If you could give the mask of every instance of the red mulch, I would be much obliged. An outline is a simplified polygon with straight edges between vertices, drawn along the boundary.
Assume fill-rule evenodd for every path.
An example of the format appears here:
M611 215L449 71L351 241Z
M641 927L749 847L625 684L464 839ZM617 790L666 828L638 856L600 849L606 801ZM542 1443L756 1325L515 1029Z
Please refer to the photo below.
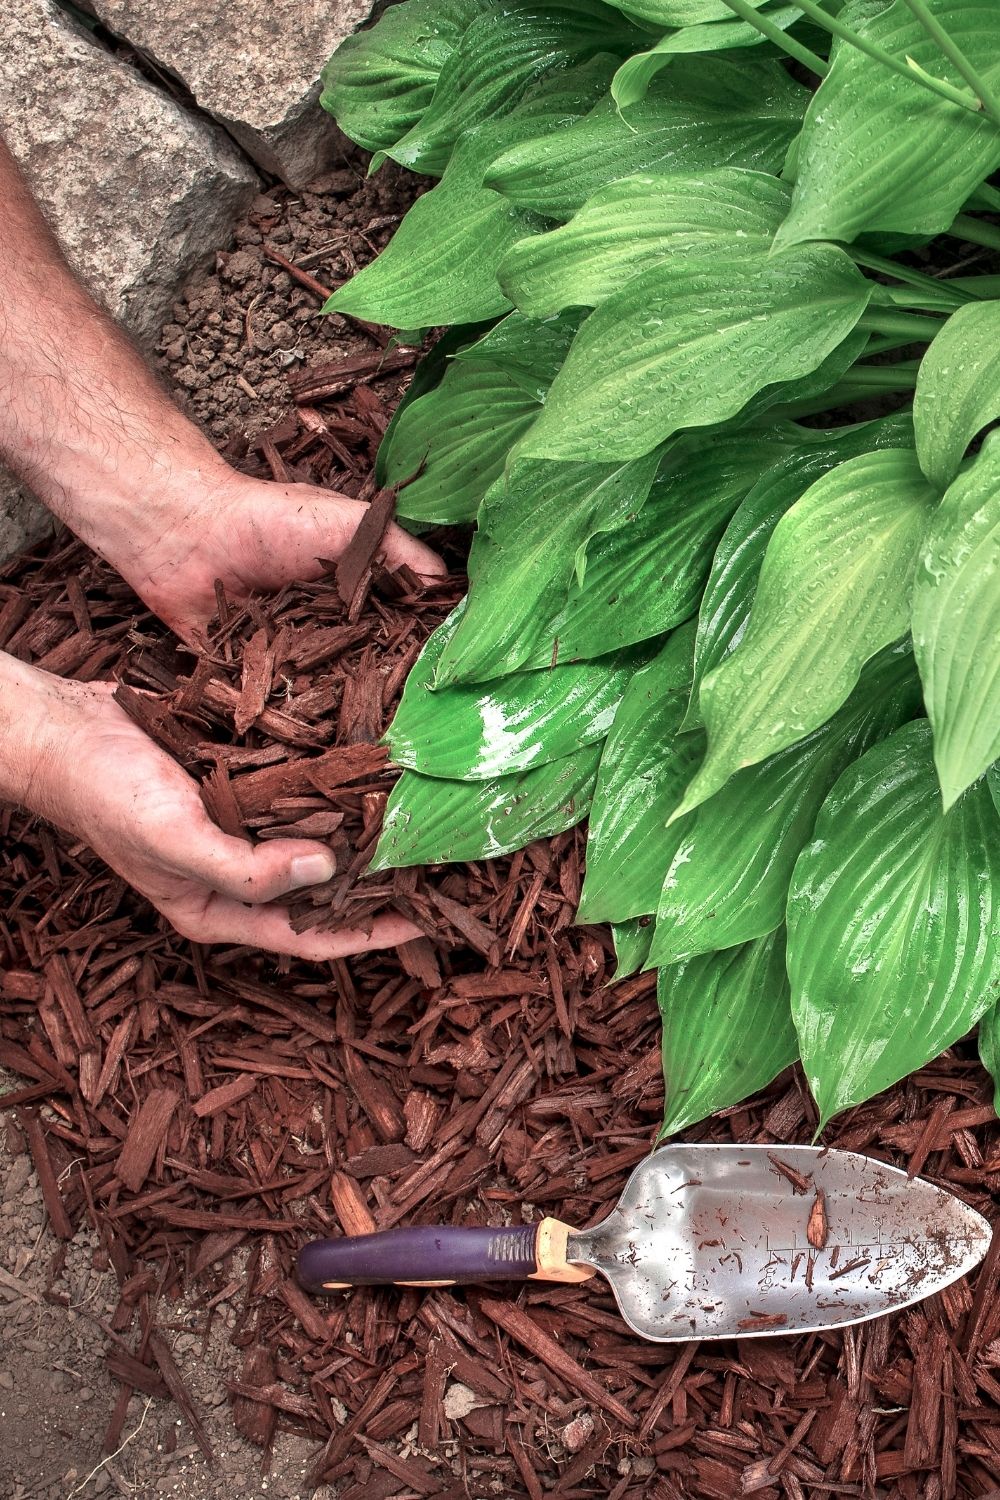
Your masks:
M179 938L83 846L12 807L0 812L0 1063L25 1080L3 1103L11 1145L31 1152L56 1236L93 1224L122 1291L115 1317L99 1329L121 1397L109 1415L108 1448L117 1445L134 1391L176 1401L200 1444L209 1443L165 1337L180 1292L201 1302L206 1333L223 1299L242 1306L232 1339L244 1353L243 1377L229 1386L236 1426L266 1451L281 1428L316 1437L314 1476L347 1500L412 1496L611 1496L617 1500L882 1494L907 1500L986 1496L1000 1486L1000 1248L978 1275L907 1313L839 1333L663 1347L631 1337L600 1287L361 1292L312 1301L292 1279L293 1254L306 1237L420 1222L524 1222L546 1212L582 1225L605 1213L654 1137L663 1102L653 977L607 986L614 958L605 931L571 927L581 877L582 837L572 832L501 861L359 881L354 851L369 852L391 776L376 745L416 649L454 596L453 583L427 595L355 557L353 569L242 609L223 601L213 647L201 662L175 650L155 621L103 565L66 541L44 546L0 571L0 646L76 678L119 676L129 704L199 777L215 816L235 827L308 831L340 844L343 874L299 906L302 923L335 922L387 907L415 913L429 935L400 950L322 966L277 960L243 949L201 949ZM989 1214L1000 1183L1000 1142L987 1079L968 1044L835 1125L828 1139L920 1171ZM250 471L303 475L360 493L386 412L358 371L329 370L299 387L308 405L243 457ZM687 1134L691 1140L807 1141L815 1118L799 1076L787 1074L755 1100ZM457 1381L471 1393L460 1414L445 1394Z

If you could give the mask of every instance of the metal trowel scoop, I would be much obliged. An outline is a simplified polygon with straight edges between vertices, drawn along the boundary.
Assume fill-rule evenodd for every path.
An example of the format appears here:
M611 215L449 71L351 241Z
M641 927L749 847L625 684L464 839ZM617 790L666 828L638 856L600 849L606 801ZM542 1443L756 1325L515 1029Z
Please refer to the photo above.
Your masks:
M985 1254L992 1236L989 1222L955 1197L931 1184L856 1153L809 1146L670 1145L653 1152L633 1170L616 1209L598 1225L580 1232L552 1218L533 1225L502 1228L416 1227L311 1243L299 1255L299 1280L313 1292L380 1283L427 1286L516 1278L576 1283L599 1273L609 1282L625 1320L636 1333L654 1341L668 1341L801 1332L853 1324L903 1307L939 1291L973 1267Z

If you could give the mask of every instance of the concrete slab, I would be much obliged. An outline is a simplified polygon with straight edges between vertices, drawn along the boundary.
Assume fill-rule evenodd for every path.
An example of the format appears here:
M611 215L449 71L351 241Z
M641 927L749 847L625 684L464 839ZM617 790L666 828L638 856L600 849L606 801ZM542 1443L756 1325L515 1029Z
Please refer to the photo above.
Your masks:
M9 0L4 7L4 45L0 52L0 127L76 272L113 316L131 329L141 345L152 347L183 278L228 238L234 220L260 188L258 175L221 129L182 110L174 101L98 45L49 0ZM10 480L0 480L0 557L42 532L47 518Z
M331 54L375 10L371 0L246 0L237 6L230 0L162 0L154 5L147 0L82 0L106 26L181 80L199 105L223 125L261 167L297 188L329 167L337 147L330 119L319 107L319 72Z

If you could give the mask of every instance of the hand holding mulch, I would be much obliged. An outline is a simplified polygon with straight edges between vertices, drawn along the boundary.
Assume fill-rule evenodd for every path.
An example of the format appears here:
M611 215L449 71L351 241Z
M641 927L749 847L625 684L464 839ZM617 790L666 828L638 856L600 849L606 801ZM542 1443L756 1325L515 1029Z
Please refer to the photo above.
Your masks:
M360 528L363 554L368 550L367 567L378 550L388 568L406 567L415 576L431 579L443 575L445 566L435 552L392 523L392 502L375 529L375 548L369 548L366 538L370 507L362 500L309 484L293 483L279 459L274 481L250 478L228 467L183 507L162 534L135 547L99 548L145 602L185 643L203 645L207 627L216 613L219 586L230 600L244 600L252 595L272 593L299 580L317 580L330 565L325 560L353 558L352 539Z
M220 838L265 869L273 851L321 850L328 867L294 884L312 887L290 900L291 884L260 895L279 904L254 910L226 908L229 938L301 957L322 958L439 935L456 921L441 909L447 898L427 885L422 871L390 872L370 881L364 878L380 831L384 806L395 776L379 741L424 640L462 593L460 578L426 582L405 566L392 572L380 560L394 505L388 491L373 500L351 543L326 576L312 583L291 585L272 597L234 606L221 588L207 646L185 672L168 641L146 642L134 656L115 697L133 720L132 732L157 741L193 795L196 783Z

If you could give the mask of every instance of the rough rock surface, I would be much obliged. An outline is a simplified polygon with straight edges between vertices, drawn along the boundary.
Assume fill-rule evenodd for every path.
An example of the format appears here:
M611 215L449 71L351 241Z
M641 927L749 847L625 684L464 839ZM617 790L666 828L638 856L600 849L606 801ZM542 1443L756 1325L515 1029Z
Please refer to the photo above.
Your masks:
M258 164L294 187L301 187L329 165L337 148L330 120L319 107L319 71L330 55L373 11L371 0L251 0L236 6L229 0L164 0L154 7L145 0L84 0L106 26L182 81L199 105L224 125Z
M156 336L182 278L227 239L235 218L259 189L256 174L221 132L182 111L175 103L76 29L50 0L12 0L4 9L4 47L0 57L0 115L8 144L18 158L73 267L113 314L148 344Z
M94 43L49 0L11 0L4 8L4 46L0 54L0 119L6 141L21 164L74 269L110 311L148 345L154 341L182 278L226 239L234 220L259 188L257 176L223 132L181 110L173 101ZM45 516L10 479L0 473L0 557L45 529Z
M51 521L48 513L18 481L0 466L0 562L37 540L51 528Z

